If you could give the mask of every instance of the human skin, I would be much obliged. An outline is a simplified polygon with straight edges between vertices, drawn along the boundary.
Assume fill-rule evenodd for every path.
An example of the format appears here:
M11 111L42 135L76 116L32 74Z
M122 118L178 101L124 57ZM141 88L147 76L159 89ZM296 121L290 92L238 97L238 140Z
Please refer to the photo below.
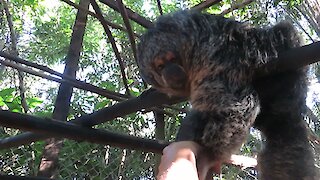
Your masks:
M191 180L202 180L206 179L207 173L208 175L209 170L219 173L220 169L220 164L217 166L215 166L215 162L210 162L206 154L202 153L203 148L195 142L191 141L181 141L179 142L175 142L166 147L163 151L163 154L161 158L161 162L159 166L159 169L157 177L158 180L174 180L178 179Z
M157 177L158 180L174 180L178 179L191 180L201 180L210 179L209 172L220 173L221 168L219 163L213 162L208 158L210 155L203 152L203 147L196 143L192 141L180 141L172 143L163 150L163 154L161 158L161 162L159 166L159 169ZM257 163L256 159L239 155L231 155L230 159L223 163L232 164L243 168L252 167L256 167Z
M159 169L157 177L158 180L171 180L178 179L193 180L197 180L198 178L197 170L196 165L196 155L199 150L200 150L200 146L194 142L190 141L182 141L174 143L173 143L168 146L163 150L163 154L161 158L161 162L159 166Z

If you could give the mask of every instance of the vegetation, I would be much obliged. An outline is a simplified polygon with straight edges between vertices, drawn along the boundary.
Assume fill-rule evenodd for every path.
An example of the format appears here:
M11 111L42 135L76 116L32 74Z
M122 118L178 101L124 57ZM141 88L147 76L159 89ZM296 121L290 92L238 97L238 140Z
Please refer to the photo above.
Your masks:
M72 89L67 83L58 83L51 80L58 77L31 67L32 73L39 72L37 76L24 72L25 65L19 66L18 70L4 65L12 64L17 65L14 61L0 57L0 109L34 115L40 117L58 119L67 121L115 104L126 99L140 95L147 87L142 80L136 65L133 46L139 41L139 36L145 31L145 27L138 22L130 21L135 41L130 41L123 18L119 12L110 7L109 2L117 3L121 2L103 0L97 1L103 16L109 23L110 35L106 34L97 10L93 5L89 7L90 15L86 16L83 10L79 13L78 9L88 9L90 0L78 0L71 2L67 0L0 0L0 51L19 57L62 73L95 86L84 86ZM34 176L39 174L60 179L144 179L153 178L156 171L158 157L154 153L96 144L66 140L52 139L0 150L0 174L5 175ZM219 14L260 26L267 26L283 20L292 21L300 32L306 43L314 42L320 40L320 6L317 0L294 1L286 0L222 0L203 10L209 13ZM150 139L173 140L180 121L189 107L188 103L184 102L170 106L154 109L141 111L95 126L112 131ZM320 147L319 143L320 127L320 97L316 89L319 85L320 73L320 65L315 64L310 67L310 90L307 102L310 108L306 117L306 124L310 130L310 141L313 145L317 160L317 164L320 169ZM182 9L194 7L203 1L197 0L166 0L160 1L161 11L155 0L127 0L123 2L125 6L151 22L155 20L161 13L165 14ZM232 166L225 166L220 179L256 179L256 170L252 168L242 169ZM253 129L247 142L242 148L240 154L255 157L263 142L263 137ZM0 127L0 139L15 136L24 132L12 128ZM108 90L107 95L96 93L94 89L100 88ZM53 162L53 166L45 165L46 160ZM50 145L55 146L55 153L49 150ZM119 51L119 57L114 51ZM111 46L114 40L115 46Z

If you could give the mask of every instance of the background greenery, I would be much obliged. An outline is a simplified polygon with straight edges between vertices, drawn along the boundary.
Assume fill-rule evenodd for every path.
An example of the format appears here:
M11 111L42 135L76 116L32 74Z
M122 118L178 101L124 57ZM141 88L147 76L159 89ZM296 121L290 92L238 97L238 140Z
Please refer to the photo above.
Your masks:
M19 56L30 61L47 66L61 72L63 71L64 61L69 48L73 25L76 17L77 9L61 1L39 0L0 0L0 50L8 52L12 51L12 40L5 10L5 3L9 8L17 41L16 47ZM65 140L59 155L60 164L56 178L61 179L153 179L157 164L156 154L101 145ZM293 21L307 44L320 39L320 7L318 0L293 1L287 0L259 0L255 1L235 0L224 0L218 4L205 10L210 13L219 14L233 7L240 5L230 12L225 14L225 16L260 26L268 26L283 20ZM0 108L16 112L21 112L44 117L51 117L53 110L59 84L24 73L23 81L18 78L19 74L16 70L0 65ZM77 78L100 87L116 92L125 93L119 65L109 42L99 21L93 17L89 16L86 28ZM27 145L0 151L0 174L28 176L33 176L37 174L45 143L41 141ZM122 118L118 118L99 127L140 137L155 138L155 122L153 113L143 113L139 112ZM139 75L132 52L129 40L125 32L115 29L111 29L124 62L131 94L137 96L145 89ZM69 119L93 112L102 108L117 103L113 100L85 91L74 88ZM316 64L310 68L310 90L308 96L308 104L315 116L320 117L319 90L320 66ZM160 15L155 0L125 0L124 4L137 13L153 21ZM186 113L170 109L164 109L172 114L165 117L164 135L166 140L172 140L180 121ZM256 169L241 169L230 166L225 166L219 179L256 179ZM263 142L263 138L257 131L252 130L247 142L241 149L240 154L255 157ZM200 0L162 0L161 3L164 14L191 7L201 2ZM99 4L108 20L125 27L121 15L103 4ZM310 136L318 137L320 130L320 120L312 118L309 113L306 117L306 122L310 130ZM0 127L0 137L4 138L16 135L22 132L15 129ZM319 157L320 150L319 141L310 141L315 151L318 167L320 166ZM140 36L146 29L131 21L134 32ZM188 104L182 103L174 106L178 109L188 108ZM21 97L21 82L25 89L25 97ZM245 6L240 6L246 2L251 2ZM22 104L26 102L27 108Z

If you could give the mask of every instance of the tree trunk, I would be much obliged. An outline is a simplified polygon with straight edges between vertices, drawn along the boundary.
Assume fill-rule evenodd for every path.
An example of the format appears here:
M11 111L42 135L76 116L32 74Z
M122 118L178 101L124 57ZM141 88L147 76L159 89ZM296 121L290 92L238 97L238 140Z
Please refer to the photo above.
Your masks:
M78 67L80 52L82 48L83 37L87 20L87 12L79 10L77 14L74 26L69 49L68 53L65 59L65 69L63 74L72 77L70 78L75 78ZM46 177L55 178L58 172L58 156L63 144L63 140L61 139L52 138L47 140L46 139L46 144L43 152L42 157L39 168L38 176L42 176ZM54 119L66 121L69 111L70 105L70 101L72 94L73 90L71 86L65 83L62 83L59 88L59 89L52 118ZM80 0L80 6L86 9L89 9L90 0Z

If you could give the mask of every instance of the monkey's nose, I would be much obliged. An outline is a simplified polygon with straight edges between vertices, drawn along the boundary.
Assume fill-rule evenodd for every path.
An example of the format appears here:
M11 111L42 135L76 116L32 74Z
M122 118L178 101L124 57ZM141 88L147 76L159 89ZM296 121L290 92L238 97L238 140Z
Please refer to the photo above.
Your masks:
M187 80L186 72L179 66L173 66L168 69L171 73L170 77L169 77L166 79L168 86L174 89L180 89L184 88L185 84L186 84Z
M183 76L182 77L180 73L178 76L173 76L173 77L170 83L169 83L171 87L175 89L179 89L183 88L186 83L187 78L186 77L185 75Z

